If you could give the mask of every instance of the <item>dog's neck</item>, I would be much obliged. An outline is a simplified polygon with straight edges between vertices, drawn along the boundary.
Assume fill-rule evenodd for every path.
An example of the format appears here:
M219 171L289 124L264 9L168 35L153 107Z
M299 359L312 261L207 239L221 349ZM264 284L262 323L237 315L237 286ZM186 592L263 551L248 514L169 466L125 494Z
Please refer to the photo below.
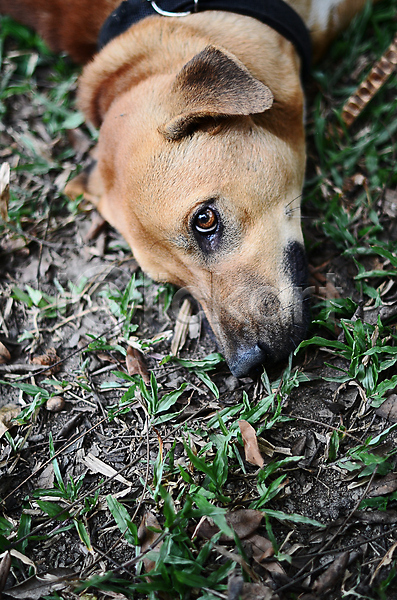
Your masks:
M301 17L283 0L161 0L161 9L154 1L130 0L124 0L105 22L101 30L98 41L99 50L113 39L128 29L134 24L149 16L156 15L179 17L187 16L193 13L211 10L231 12L252 17L273 28L293 44L298 52L301 59L301 68L302 78L306 77L310 71L311 57L311 46L310 35Z

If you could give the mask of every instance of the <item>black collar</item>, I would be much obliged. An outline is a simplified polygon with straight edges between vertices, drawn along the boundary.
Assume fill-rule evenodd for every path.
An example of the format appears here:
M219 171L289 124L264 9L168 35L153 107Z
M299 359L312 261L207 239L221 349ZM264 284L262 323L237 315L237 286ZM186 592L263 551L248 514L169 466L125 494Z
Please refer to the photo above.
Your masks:
M208 10L226 11L253 17L274 29L294 44L301 58L302 64L302 79L306 78L310 72L311 58L311 42L309 33L301 17L283 0L163 0L157 0L156 5L163 11L174 13L187 12L200 12ZM152 5L151 0L124 0L110 15L101 28L98 41L98 49L102 48L114 38L124 32L134 24L147 16L159 14Z

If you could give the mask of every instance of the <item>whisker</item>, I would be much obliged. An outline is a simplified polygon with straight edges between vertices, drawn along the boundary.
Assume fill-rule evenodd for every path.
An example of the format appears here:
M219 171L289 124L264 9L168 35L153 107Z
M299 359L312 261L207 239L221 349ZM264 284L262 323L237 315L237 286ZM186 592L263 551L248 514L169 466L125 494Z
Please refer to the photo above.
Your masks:
M285 208L287 209L291 204L297 200L297 199L302 198L303 194L301 192L301 194L294 198L286 204Z

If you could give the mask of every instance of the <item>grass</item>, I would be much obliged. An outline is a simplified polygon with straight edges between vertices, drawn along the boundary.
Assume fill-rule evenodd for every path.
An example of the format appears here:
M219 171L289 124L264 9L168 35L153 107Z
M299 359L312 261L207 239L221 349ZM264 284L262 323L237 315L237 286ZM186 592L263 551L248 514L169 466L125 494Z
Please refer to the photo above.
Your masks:
M341 130L340 114L343 104L393 38L396 26L397 0L366 8L316 69L309 93L308 130L309 161L304 206L305 232L314 286L313 323L310 334L287 364L262 376L258 382L234 382L209 339L192 337L179 357L169 354L169 338L175 322L169 315L173 290L149 281L138 272L131 277L129 252L113 233L104 252L89 241L87 256L80 241L89 216L87 206L69 203L60 192L64 172L72 174L82 166L81 147L70 139L95 140L96 133L84 125L73 104L78 72L68 59L53 56L36 35L6 18L1 18L0 49L0 153L12 168L9 222L1 224L1 248L7 275L1 278L1 340L11 351L21 373L3 369L1 382L4 407L0 409L1 469L0 551L5 578L21 597L72 598L79 596L104 598L108 593L130 597L211 599L277 593L279 598L289 600L316 589L330 597L391 598L396 584L392 547L396 533L392 518L397 499L394 486L396 423L373 412L392 398L397 384L396 299L396 90L395 73L349 131ZM330 588L321 588L321 573L347 548L351 561L343 583L329 574ZM61 396L67 406L60 414L46 409L48 400ZM262 454L263 465L246 460L250 443ZM250 425L254 432L249 443L243 438L239 421ZM35 574L51 574L50 584ZM376 550L361 551L370 541ZM22 369L33 358L33 370Z

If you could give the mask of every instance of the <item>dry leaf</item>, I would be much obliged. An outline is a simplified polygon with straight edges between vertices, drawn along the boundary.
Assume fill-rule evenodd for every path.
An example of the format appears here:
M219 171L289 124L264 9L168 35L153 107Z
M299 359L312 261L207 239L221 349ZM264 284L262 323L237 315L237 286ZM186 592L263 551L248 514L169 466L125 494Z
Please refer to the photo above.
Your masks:
M19 251L25 249L24 254L29 255L29 250L30 249L26 248L27 243L25 239L21 237L15 237L15 234L11 235L7 234L2 237L0 243L0 247L3 251L7 253L11 253Z
M83 461L89 469L95 473L99 473L107 477L114 477L115 480L120 482L126 485L131 488L132 487L132 483L126 479L120 474L117 474L117 472L112 466L108 465L90 453L88 453L83 459Z
M316 579L312 587L312 591L318 594L334 589L339 580L341 580L345 572L348 565L350 553L347 551L338 556L326 570L326 571Z
M262 521L263 515L260 511L249 509L241 509L226 514L226 522L237 534L240 539L244 539L253 534L257 529ZM206 518L204 518L196 530L195 534L205 539L209 539L219 531L218 527ZM219 541L225 543L234 539L222 533Z
M49 348L46 354L36 356L32 358L31 363L36 365L49 366L54 365L60 361L60 359L56 352L55 348ZM50 374L54 374L60 370L60 365L56 365L58 366L52 368L47 371Z
M397 523L397 511L393 510L385 511L371 511L367 512L360 510L356 511L354 515L357 520L365 523L376 524L392 524Z
M393 555L395 550L397 546L397 542L395 542L389 549L384 556L377 566L371 578L369 586L370 585L371 587L374 580L381 568L389 565L392 561Z
M225 558L234 562L240 565L245 572L251 577L253 581L259 581L259 577L252 569L243 556L234 552L227 550L224 546L214 545L214 549Z
M74 128L76 129L71 129L67 131L67 135L69 143L78 154L78 155L83 156L89 150L91 145L91 141L89 137L79 128Z
M53 591L57 590L58 591L67 587L68 581L76 576L73 570L68 568L57 568L50 571L36 575L27 579L22 583L6 590L4 593L14 598L25 600L39 600L45 596L49 595Z
M244 583L242 592L241 597L240 595L241 600L279 600L279 596L269 587L261 583Z
M280 575L287 580L287 576L285 571L281 565L280 563L273 561L275 562L268 562L262 565L267 571L273 574Z
M8 209L10 194L9 188L10 172L10 167L9 163L5 162L0 166L0 215L4 221L8 221Z
M385 476L373 482L368 492L368 497L374 497L381 496L392 493L397 490L397 473L390 473Z
M397 394L391 394L382 404L379 408L375 411L377 415L388 420L392 422L397 422Z
M161 527L157 519L153 513L149 511L147 511L142 520L138 530L138 537L142 545L142 553L149 549L152 545L160 536ZM145 567L145 571L148 572L152 570L155 566L155 561L145 556L143 559L143 563ZM163 542L161 541L153 548L157 551L159 550ZM149 529L149 527L155 529L160 531L153 531Z
M342 110L341 117L347 127L350 127L362 112L366 106L395 70L397 62L397 33L392 42L382 56L373 66L371 71L345 103Z
M272 543L266 538L256 534L254 534L247 538L246 537L246 542L249 543L252 549L252 555L254 560L259 563L263 560L270 557L274 554L274 549Z
M173 339L171 343L171 354L176 355L186 342L187 336L189 329L190 320L192 313L192 309L190 301L187 299L185 299L180 309L177 317L174 331L174 335Z
M35 563L29 558L17 550L15 549L11 549L10 552L11 556L15 557L16 558L26 565L33 568L35 573L37 570Z
M228 587L227 600L240 600L244 582L243 578L241 573L232 572L228 578Z
M258 447L258 443L255 430L248 422L244 420L238 421L244 445L245 457L246 461L256 466L263 467L264 462Z
M38 475L37 482L37 487L43 489L49 489L53 487L54 480L55 476L53 466L51 462L50 464L45 467L42 472Z
M0 563L0 599L6 583L11 566L11 559L10 552L6 551L2 555Z
M4 364L10 361L11 360L11 356L10 353L6 347L1 341L0 344L0 364Z
M8 404L0 408L0 438L3 436L5 432L9 430L14 424L12 421L16 418L21 411L21 408L17 406L12 404Z
M129 345L127 349L126 361L126 365L128 373L131 376L137 374L141 376L147 386L150 382L150 378L145 359L143 353L139 350Z
M226 523L236 532L240 539L243 539L249 536L257 530L263 518L263 512L251 509L241 509L226 514Z

